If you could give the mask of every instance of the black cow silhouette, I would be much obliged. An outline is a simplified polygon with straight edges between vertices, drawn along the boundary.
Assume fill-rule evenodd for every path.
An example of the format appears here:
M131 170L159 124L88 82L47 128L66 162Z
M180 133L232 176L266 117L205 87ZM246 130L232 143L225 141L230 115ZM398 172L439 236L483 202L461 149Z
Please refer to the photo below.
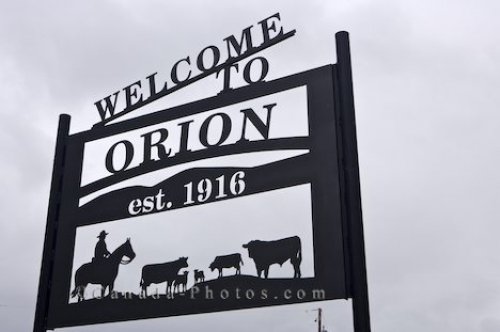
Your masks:
M242 246L248 250L249 257L253 259L256 267L258 277L261 277L261 273L264 272L264 276L267 280L269 272L269 267L274 264L280 264L280 266L289 259L294 269L294 274L293 278L301 278L300 265L302 260L301 243L300 238L296 236L273 241L254 240Z
M175 279L174 282L174 293L177 292L185 292L186 290L187 283L188 277L188 271L184 271L182 274L178 274Z
M133 250L130 241L129 237L124 243L117 248L114 252L110 254L109 258L99 261L84 264L78 268L75 274L75 288L71 293L71 297L74 297L78 295L78 301L84 300L84 291L88 284L98 284L102 285L101 296L103 298L107 287L109 287L109 296L113 291L114 287L114 283L118 273L119 265L122 264L124 265L130 263L136 256ZM122 259L124 256L129 258L128 262Z
M243 266L243 262L239 253L235 253L235 254L226 255L222 256L216 256L216 257L209 267L213 273L214 269L217 269L219 274L218 276L219 278L223 276L222 272L223 268L235 268L236 270L236 275L239 275L241 273L240 268L240 261Z
M204 282L205 278L203 270L199 270L195 269L194 272L194 277L195 283L202 282Z
M179 270L183 268L188 267L187 257L181 257L175 261L168 262L159 264L155 264L147 265L142 268L142 272L140 285L142 289L141 291L141 295L145 295L147 298L147 287L152 283L158 284L166 281L166 294L167 296L172 293L171 291L171 287L175 280L178 274Z

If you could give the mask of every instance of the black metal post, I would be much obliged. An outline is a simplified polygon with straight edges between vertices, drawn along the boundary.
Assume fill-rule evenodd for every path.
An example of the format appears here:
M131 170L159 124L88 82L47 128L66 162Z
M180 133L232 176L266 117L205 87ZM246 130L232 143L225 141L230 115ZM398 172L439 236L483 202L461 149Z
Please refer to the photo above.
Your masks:
M46 328L51 279L52 275L53 259L55 244L61 197L61 193L65 154L66 141L69 134L70 120L70 116L66 114L61 114L59 118L59 124L55 152L48 209L47 219L42 260L40 275L38 292L33 332L46 332Z
M337 62L336 67L337 86L339 93L339 115L341 122L343 152L344 184L343 188L347 200L345 205L348 231L348 241L350 260L350 281L352 299L354 328L354 332L371 332L370 323L368 293L362 216L358 159L355 116L349 38L347 31L336 32L336 42Z
M322 308L318 308L318 332L322 332Z

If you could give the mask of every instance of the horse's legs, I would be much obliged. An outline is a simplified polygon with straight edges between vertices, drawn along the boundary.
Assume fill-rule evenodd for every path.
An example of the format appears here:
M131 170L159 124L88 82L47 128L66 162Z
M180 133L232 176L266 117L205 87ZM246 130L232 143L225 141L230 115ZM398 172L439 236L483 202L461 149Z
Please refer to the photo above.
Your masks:
M81 290L81 286L76 286L76 290L77 302L81 302L82 301Z
M114 288L114 281L112 281L109 285L109 295L111 296L113 292Z
M78 286L78 302L80 302L84 300L84 294L86 286L87 285L82 285Z

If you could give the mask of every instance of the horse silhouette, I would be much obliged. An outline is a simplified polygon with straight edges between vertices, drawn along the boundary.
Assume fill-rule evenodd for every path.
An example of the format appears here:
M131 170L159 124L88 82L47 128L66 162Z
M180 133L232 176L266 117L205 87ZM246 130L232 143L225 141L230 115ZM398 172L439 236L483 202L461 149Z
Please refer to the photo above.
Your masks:
M125 265L130 263L134 259L136 255L132 248L129 237L127 240L114 251L110 255L104 262L93 262L84 264L78 268L75 274L75 288L71 293L71 297L78 296L78 302L84 300L84 291L88 284L98 284L102 286L101 293L101 297L104 297L105 291L109 287L109 296L113 291L114 287L114 283L118 273L119 265L121 264ZM130 259L128 260L123 260L124 256Z

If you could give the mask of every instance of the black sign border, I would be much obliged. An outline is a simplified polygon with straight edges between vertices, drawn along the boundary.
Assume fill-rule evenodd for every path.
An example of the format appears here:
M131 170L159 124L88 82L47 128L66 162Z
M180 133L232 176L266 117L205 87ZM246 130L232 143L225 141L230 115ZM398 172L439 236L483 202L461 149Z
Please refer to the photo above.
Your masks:
M266 305L276 305L276 301L240 303L219 301L183 312L154 303L144 302L140 309L125 305L112 311L95 301L91 306L86 303L78 304L68 304L68 291L71 282L73 251L77 225L72 216L78 207L78 191L81 173L84 142L101 138L138 128L188 115L189 111L196 110L208 111L243 101L288 90L306 85L310 131L310 164L318 168L311 171L312 179L303 178L303 183L311 182L313 213L313 227L315 271L315 284L326 291L328 299L347 298L344 275L330 267L344 266L344 252L342 236L340 184L338 176L339 172L334 143L337 135L335 123L333 89L333 66L329 65L323 67L258 85L240 89L228 94L202 100L182 106L127 121L102 129L98 129L69 136L65 161L65 175L63 182L60 218L56 248L63 248L67 250L56 250L48 324L49 328L63 327L88 324L185 314L220 311ZM296 299L292 299L281 304L303 302ZM329 260L332 264L323 264ZM298 185L291 182L289 186ZM324 144L330 140L331 144Z

